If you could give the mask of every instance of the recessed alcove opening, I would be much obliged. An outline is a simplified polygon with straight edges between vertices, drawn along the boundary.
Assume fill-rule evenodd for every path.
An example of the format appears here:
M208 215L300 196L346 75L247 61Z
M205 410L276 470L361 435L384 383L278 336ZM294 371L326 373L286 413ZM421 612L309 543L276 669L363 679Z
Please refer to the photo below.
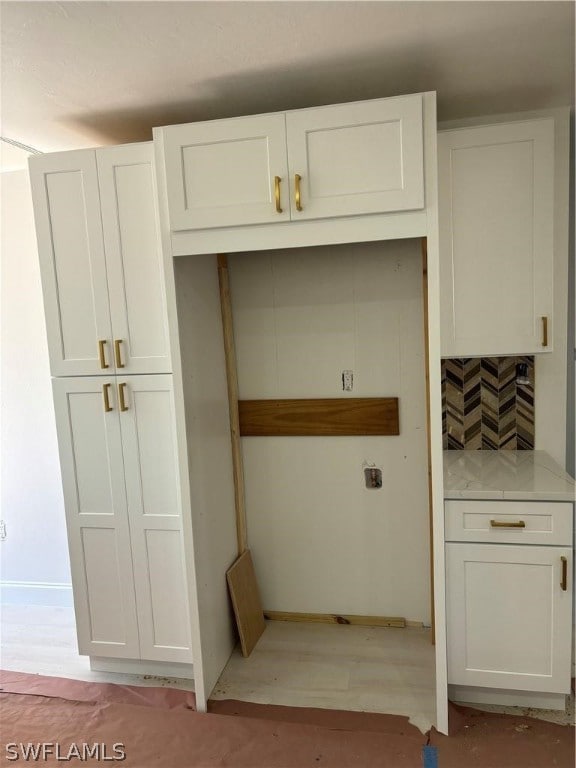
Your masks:
M213 692L215 698L233 698L270 703L404 714L425 730L435 722L434 650L431 642L430 515L429 511L425 323L425 273L421 239L398 240L228 254L228 266L236 353L239 400L398 397L399 435L242 437L248 544L253 557L264 610L277 619L271 621L250 658L246 660L236 650ZM195 256L175 258L184 385L195 373L186 339L187 303L186 274L192 280ZM364 469L373 465L382 471L381 487L367 488ZM366 626L320 623L334 617L364 617ZM403 618L406 627L369 626L389 618ZM352 391L342 388L345 370L353 373ZM207 345L206 354L221 354Z

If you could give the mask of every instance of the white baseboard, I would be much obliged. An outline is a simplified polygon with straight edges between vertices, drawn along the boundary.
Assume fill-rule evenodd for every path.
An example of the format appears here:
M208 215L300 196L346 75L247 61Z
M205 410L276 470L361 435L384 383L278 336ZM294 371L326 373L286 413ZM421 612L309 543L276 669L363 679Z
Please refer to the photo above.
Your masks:
M73 607L72 585L68 583L59 583L37 582L3 580L0 584L0 602L6 604L52 606Z
M194 679L194 669L193 664L124 659L118 659L90 656L90 667L93 671L140 675L150 675L162 677L180 678L190 680Z
M448 685L448 696L451 701L464 704L493 704L507 706L514 706L565 711L566 705L566 694L496 689L455 685Z

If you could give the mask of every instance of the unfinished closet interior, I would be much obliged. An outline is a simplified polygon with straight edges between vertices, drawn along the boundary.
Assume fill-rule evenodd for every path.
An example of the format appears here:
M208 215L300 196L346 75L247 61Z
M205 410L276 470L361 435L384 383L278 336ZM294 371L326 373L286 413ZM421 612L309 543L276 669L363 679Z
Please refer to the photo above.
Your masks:
M238 396L241 405L247 401L308 400L319 404L316 418L308 413L309 434L283 435L282 416L270 419L263 431L275 434L241 437L247 537L268 626L251 656L245 660L235 651L212 696L283 704L406 714L428 728L435 720L434 652L431 634L430 532L428 473L423 241L411 239L229 254L227 258ZM218 276L215 256L178 257L174 259L185 400L193 407L207 370L199 371L196 363L210 354L219 361L219 381L211 381L222 397L222 346L213 335L217 329ZM360 413L352 434L339 434L338 417L321 411L325 399L397 398L398 423L390 429L375 409L373 424ZM228 502L228 520L204 520L213 532L204 540L233 558L234 526ZM191 471L199 461L217 484L218 466L227 473L226 458L206 446L189 460ZM241 434L251 431L246 417L240 419ZM199 431L189 415L190 438ZM204 329L203 341L197 335L198 322Z

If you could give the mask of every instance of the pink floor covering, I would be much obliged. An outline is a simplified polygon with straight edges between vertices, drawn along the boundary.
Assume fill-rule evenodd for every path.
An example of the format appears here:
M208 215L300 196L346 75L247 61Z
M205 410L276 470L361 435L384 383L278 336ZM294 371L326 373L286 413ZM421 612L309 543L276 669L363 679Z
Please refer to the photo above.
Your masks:
M527 718L489 714L457 707L451 708L451 738L434 732L424 735L399 716L260 705L234 701L212 702L210 714L195 713L193 693L167 688L147 688L86 682L10 672L0 674L0 714L1 738L0 765L24 765L7 759L6 743L59 743L61 756L67 754L70 743L105 743L111 756L113 743L123 743L127 759L119 764L141 768L210 768L214 766L241 768L308 768L313 765L328 768L423 768L422 748L428 743L437 747L438 768L574 768L574 729ZM54 757L34 764L55 765L80 765L80 761L61 762Z

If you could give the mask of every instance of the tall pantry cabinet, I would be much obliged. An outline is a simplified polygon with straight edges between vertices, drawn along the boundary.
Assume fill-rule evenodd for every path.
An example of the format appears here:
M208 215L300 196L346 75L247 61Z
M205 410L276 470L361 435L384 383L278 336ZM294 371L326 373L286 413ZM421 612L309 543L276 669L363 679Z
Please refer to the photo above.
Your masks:
M154 186L152 144L138 144L35 156L29 162L38 241L70 553L79 652L100 659L177 663L183 676L192 662L186 564L183 546L171 358Z

